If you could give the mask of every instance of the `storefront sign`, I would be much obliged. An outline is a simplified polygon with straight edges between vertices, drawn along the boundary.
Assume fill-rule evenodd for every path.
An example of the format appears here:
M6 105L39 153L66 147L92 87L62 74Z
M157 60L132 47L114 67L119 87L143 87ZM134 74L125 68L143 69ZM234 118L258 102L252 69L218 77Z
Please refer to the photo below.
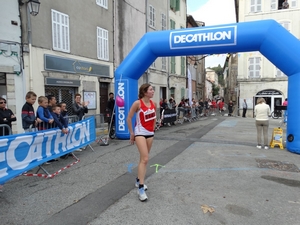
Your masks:
M45 85L54 86L64 86L79 87L80 85L80 80L63 79L54 78L46 77Z
M105 65L92 63L68 58L66 58L55 56L45 54L44 56L44 60L45 70L55 71L69 73L76 74L80 74L93 75L103 77L110 77L110 71L109 66Z
M264 95L282 95L279 91L272 89L266 89L268 90L264 90L257 93L257 96Z

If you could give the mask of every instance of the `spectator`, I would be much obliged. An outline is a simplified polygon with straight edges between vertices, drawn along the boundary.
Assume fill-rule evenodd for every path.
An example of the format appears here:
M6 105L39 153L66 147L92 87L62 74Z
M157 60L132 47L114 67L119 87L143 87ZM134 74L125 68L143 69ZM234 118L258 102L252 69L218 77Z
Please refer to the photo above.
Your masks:
M110 93L109 94L109 98L107 104L107 109L109 110L110 116L111 116L114 110L115 104L114 94L112 92Z
M68 132L68 125L67 121L63 116L61 113L61 107L59 105L55 105L53 106L52 107L52 111L51 113L55 123L54 122L54 127L57 127L61 129L62 131L62 133L67 134Z
M66 103L62 102L57 105L61 108L61 115L65 118L67 118L68 115L66 114L68 113Z
M282 4L282 9L288 9L289 7L289 2L288 4L287 0L285 0Z
M54 120L48 108L48 98L44 96L40 96L38 99L38 102L39 106L37 110L37 118L39 118L42 122L38 124L38 130L45 130L51 128L53 124Z
M242 117L246 118L247 104L246 100L245 98L242 106L243 106L243 112Z
M74 102L72 109L73 107L73 110L74 114L78 116L78 120L82 120L83 116L87 113L88 113L88 109L87 107L88 103L84 102L81 102L81 96L78 92L76 95L75 93L75 104Z
M261 140L262 134L263 132L264 140L264 148L267 149L268 149L268 135L269 121L270 109L269 105L267 105L264 98L258 98L257 101L257 105L256 105L254 110L256 118L257 138L257 148L260 149L262 148L262 144Z
M205 112L204 110L204 116L208 116L209 110L210 109L209 100L207 97L206 100L204 102L204 108Z
M220 99L218 103L219 107L219 111L222 116L223 114L222 113L224 110L224 99Z
M16 121L16 118L14 114L10 109L6 108L6 99L0 97L0 124L5 124L9 126L11 129L12 125L11 123L14 121ZM2 136L9 135L10 133L8 128L6 127L1 127L0 130L0 136Z
M211 102L212 110L212 115L215 115L215 113L217 106L216 100L213 98Z
M30 91L26 94L26 103L23 105L21 114L22 120L22 126L25 132L30 132L35 131L38 124L42 122L39 118L36 118L35 111L33 105L36 101L36 99L37 95L34 92Z
M199 112L201 116L203 115L204 103L202 97L199 101Z
M57 104L56 97L53 95L49 95L47 96L48 100L48 106L49 112L52 112L52 106L56 105Z
M183 112L183 117L185 112L184 106L185 102L184 104L184 97L183 97L178 105L177 109L177 111L178 109L177 114L178 119L180 116L180 112Z
M287 97L283 103L283 106L287 106L288 104L288 100Z
M234 105L231 99L228 104L228 109L229 113L228 116L232 116L233 111L233 107Z

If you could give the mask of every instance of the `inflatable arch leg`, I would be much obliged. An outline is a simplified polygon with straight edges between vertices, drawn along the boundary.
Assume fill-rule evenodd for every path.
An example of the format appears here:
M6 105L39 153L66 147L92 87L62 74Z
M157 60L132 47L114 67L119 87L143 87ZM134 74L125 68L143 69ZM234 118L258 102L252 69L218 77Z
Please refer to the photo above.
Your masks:
M122 106L116 108L116 136L121 139L129 139L130 135L126 123L126 118L132 103L138 98L138 80L157 57L178 56L212 54L217 54L237 52L259 51L289 77L288 82L288 98L289 98L287 130L288 141L286 146L290 152L300 153L300 126L299 107L300 92L298 91L300 82L300 41L278 23L273 20L262 20L260 21L246 22L234 24L229 24L217 26L192 28L154 32L150 32L144 35L139 42L121 64L115 72L116 79L115 83L116 97L120 97L126 103Z

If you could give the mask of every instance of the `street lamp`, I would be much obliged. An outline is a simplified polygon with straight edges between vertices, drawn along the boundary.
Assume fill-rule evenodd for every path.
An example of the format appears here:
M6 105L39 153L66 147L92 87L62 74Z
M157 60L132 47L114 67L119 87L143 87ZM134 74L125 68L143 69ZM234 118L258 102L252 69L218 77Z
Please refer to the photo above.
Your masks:
M27 4L28 2L28 5L29 11L31 15L36 16L39 12L40 4L39 0L28 0Z

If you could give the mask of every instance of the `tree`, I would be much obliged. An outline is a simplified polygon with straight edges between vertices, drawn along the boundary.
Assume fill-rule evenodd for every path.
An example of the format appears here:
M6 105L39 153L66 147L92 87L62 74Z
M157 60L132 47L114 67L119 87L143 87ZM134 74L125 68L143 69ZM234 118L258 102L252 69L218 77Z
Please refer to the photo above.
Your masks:
M220 88L213 83L212 84L212 90L213 94L212 92L213 95L212 96L220 95L219 94L219 90Z
M218 83L222 86L224 86L224 82L223 69L220 64L216 67L209 68L211 69L215 71L215 72L218 76Z

